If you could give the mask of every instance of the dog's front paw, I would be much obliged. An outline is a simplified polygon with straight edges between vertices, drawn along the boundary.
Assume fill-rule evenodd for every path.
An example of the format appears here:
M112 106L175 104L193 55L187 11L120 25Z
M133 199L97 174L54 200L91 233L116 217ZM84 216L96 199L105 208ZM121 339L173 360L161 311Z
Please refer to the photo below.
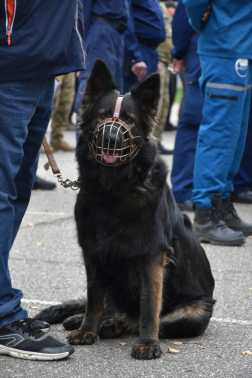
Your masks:
M156 358L160 358L160 357L162 353L160 346L158 342L154 341L155 342L148 342L135 344L132 350L131 356L137 359L146 360L148 360Z
M79 314L72 316L63 321L63 325L66 330L73 330L78 329L81 325L83 321L84 317L85 319L85 314Z
M68 335L67 338L70 344L77 345L90 345L94 343L95 341L96 336L93 332L89 332L80 330L73 332Z

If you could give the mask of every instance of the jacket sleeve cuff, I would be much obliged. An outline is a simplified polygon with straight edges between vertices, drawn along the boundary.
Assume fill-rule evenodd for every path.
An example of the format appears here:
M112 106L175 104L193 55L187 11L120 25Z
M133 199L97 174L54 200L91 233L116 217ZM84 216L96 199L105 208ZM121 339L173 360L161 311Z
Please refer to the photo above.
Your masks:
M190 23L195 31L200 31L204 23L201 20L204 14L208 9L209 1L203 0L196 1L188 0L183 0L184 5L185 4L189 19Z
M171 50L171 56L176 59L179 60L183 59L185 57L185 53L175 48L177 47L173 47Z

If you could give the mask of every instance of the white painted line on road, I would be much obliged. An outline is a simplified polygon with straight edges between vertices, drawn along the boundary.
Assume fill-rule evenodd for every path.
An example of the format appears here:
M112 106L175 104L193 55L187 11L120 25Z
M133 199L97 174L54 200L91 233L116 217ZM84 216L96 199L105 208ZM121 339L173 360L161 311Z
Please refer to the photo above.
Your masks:
M24 303L28 304L33 303L49 305L57 305L61 303L62 302L46 301L35 300L27 299L21 299L21 302Z
M68 215L67 213L63 212L36 212L28 211L24 214L27 215Z
M221 323L227 323L243 325L252 325L252 321L246 321L228 318L217 318L213 317L212 316L211 321L213 321ZM44 301L33 299L35 300L29 299L21 299L21 302L28 304L33 303L45 305L57 305L61 303L63 302L49 301Z
M212 316L211 321L214 321L222 323L229 323L243 325L252 325L252 321L246 321L233 319L227 318L217 318L213 317Z

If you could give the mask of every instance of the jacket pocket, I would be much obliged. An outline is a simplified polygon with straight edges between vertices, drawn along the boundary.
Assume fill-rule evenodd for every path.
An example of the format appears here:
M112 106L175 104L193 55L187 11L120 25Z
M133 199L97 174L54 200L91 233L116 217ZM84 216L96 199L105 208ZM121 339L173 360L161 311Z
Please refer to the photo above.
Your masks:
M237 101L238 99L238 97L237 96L225 95L220 94L206 93L207 96L211 98L217 98L230 100Z

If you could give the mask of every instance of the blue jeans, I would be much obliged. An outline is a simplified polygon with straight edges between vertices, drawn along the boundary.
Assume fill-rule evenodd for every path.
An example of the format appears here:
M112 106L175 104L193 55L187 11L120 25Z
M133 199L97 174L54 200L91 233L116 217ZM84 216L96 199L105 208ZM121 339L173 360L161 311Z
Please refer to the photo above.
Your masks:
M4 83L0 83L0 101L1 105L0 118L0 232L0 328L10 323L27 317L27 311L23 309L20 304L23 295L20 290L12 288L11 279L8 267L8 263L9 253L28 205L36 173L41 144L48 125L51 113L54 87L54 78L50 76L45 76L37 78Z
M203 118L199 130L195 159L193 185L194 185L192 201L198 209L212 208L211 197L213 193L222 193L222 198L227 198L233 190L233 178L238 172L243 153L247 132L251 96L252 74L252 61L233 59L220 58L200 55L202 74L200 81L201 89L204 97L203 114Z

